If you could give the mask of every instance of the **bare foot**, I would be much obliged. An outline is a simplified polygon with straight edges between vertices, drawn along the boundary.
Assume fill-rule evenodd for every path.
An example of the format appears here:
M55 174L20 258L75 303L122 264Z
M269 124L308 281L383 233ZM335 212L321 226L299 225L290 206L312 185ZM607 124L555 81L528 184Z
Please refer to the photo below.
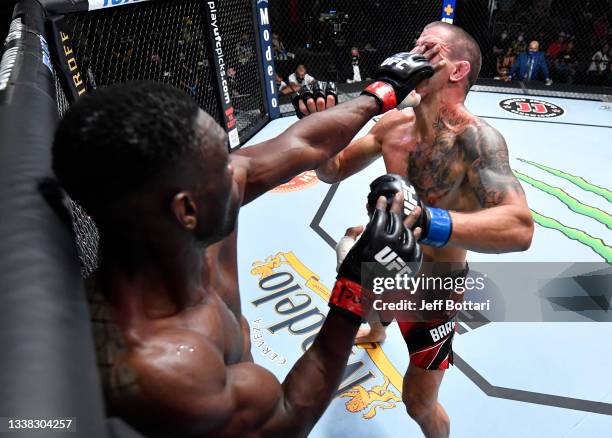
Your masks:
M370 343L374 343L383 342L386 338L386 332L384 326L377 324L373 326L369 325L360 327L356 335L354 344Z

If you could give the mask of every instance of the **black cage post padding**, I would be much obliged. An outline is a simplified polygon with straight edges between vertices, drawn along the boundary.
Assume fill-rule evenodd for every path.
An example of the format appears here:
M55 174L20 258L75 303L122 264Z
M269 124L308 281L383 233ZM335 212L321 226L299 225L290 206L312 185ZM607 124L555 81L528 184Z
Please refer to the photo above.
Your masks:
M76 418L76 433L69 436L105 437L103 402L96 370L94 350L83 283L80 276L74 240L62 214L61 193L52 181L51 158L51 143L57 119L57 110L52 72L45 53L43 10L35 0L23 0L15 9L14 18L21 18L24 30L15 32L20 36L5 47L18 49L7 87L0 92L0 348L2 359L0 370L0 416L24 418ZM66 436L66 433L45 431L45 436ZM40 193L43 187L49 201Z

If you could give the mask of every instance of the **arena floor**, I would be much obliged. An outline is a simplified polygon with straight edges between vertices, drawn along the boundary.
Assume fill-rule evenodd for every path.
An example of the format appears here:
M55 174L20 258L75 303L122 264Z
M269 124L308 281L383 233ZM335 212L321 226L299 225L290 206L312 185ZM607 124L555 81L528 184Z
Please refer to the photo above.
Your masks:
M612 429L612 326L610 310L584 314L583 322L561 323L493 323L471 328L464 324L455 339L456 365L447 372L439 396L451 418L452 437L607 437ZM242 309L251 324L254 359L283 379L318 329L318 313L327 311L326 297L335 279L335 255L332 246L349 226L366 223L364 204L369 182L385 170L381 160L337 186L325 185L308 172L242 209L239 228L239 257ZM474 91L468 96L467 107L500 131L507 140L513 169L521 180L537 223L532 246L527 252L501 255L468 254L468 261L577 262L612 262L612 227L608 213L612 211L612 106L597 102L545 97L541 99L556 106L539 103L506 103L506 107L531 111L513 114L500 106L502 100L521 97ZM345 379L337 397L311 434L314 438L338 436L377 437L422 436L418 427L407 415L401 400L401 380L408 363L407 351L396 324L391 325L386 343L354 348ZM297 120L294 116L273 121L249 142L255 143L275 136ZM284 294L276 294L260 280L277 273L276 281L296 286ZM289 312L290 304L300 309ZM533 117L552 114L556 117Z

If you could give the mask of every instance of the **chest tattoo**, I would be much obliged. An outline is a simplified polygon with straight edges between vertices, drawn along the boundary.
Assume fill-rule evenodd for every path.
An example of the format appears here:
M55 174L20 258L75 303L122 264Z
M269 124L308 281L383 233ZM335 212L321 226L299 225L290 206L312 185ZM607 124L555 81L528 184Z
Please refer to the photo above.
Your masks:
M449 121L439 118L434 125L434 139L432 144L419 143L416 148L408 157L408 176L421 198L428 204L433 204L452 190L463 178L463 151L458 142L455 127L457 122L453 120Z

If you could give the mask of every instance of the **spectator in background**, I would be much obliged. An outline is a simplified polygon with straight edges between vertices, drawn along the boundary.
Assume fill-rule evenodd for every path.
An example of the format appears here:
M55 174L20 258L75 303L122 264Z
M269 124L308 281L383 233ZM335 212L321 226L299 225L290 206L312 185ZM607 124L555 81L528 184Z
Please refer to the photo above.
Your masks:
M288 79L289 85L292 89L292 90L298 92L302 85L311 84L317 80L308 74L306 68L304 64L299 64L296 68L294 73L291 74Z
M508 36L508 31L504 29L501 34L497 37L492 49L496 60L501 56L508 51L507 50L510 46L510 42Z
M610 46L606 41L602 46L591 58L591 63L588 68L587 73L588 83L595 85L603 85L605 82L609 67L610 62L609 54L610 50Z
M275 73L275 82L276 88L278 93L283 95L292 93L292 90L278 73Z
M240 96L240 92L238 88L237 76L237 72L235 68L234 67L230 67L227 69L227 73L226 78L231 95L234 97Z
M607 38L611 31L609 21L607 16L603 15L598 18L595 22L593 26L593 41L602 41Z
M539 80L543 79L546 83L547 86L552 84L544 53L539 51L539 45L538 41L533 41L529 44L529 48L528 52L519 53L516 60L512 66L509 75L510 79L516 77L520 80L524 80L528 81L535 80Z
M522 30L517 36L515 40L512 43L512 47L514 54L518 56L520 54L526 51L527 47L527 44L525 40L525 34Z
M555 80L564 83L570 84L574 82L577 68L577 61L575 51L575 42L570 40L567 45L564 51L558 55L554 62L554 68L556 77Z
M241 34L241 38L238 44L237 43L236 48L238 55L238 62L243 65L249 62L254 56L254 50L250 40L250 36L248 32L244 32Z
M497 76L493 79L508 81L509 79L509 72L511 68L515 61L515 56L512 47L507 47L506 52L498 56L496 66Z
M280 38L279 34L273 31L272 36L272 47L274 52L274 56L277 61L283 61L288 59L292 59L296 56L292 53L287 51L283 43Z
M348 78L346 82L348 83L361 82L362 80L362 75L360 67L360 54L358 48L354 47L351 50L351 71Z
M549 45L547 50L546 55L550 61L556 60L559 55L566 50L567 45L566 40L566 35L564 32L560 32L557 39Z

